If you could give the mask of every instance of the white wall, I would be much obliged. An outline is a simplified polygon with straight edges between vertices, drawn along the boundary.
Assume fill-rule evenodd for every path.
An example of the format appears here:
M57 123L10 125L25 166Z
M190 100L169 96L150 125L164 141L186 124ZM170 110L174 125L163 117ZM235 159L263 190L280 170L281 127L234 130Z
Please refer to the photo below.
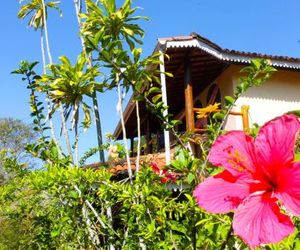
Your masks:
M248 90L242 97L238 99L234 110L240 111L241 105L249 105L250 107L249 114L250 112L250 125L257 123L262 126L267 121L285 113L291 110L300 110L300 72L279 70L272 75L272 77L260 87L254 87ZM227 81L226 85L223 78L220 78L220 84L223 86L228 86L225 92L230 93L234 89L238 82L238 79L240 75L239 71L241 67L237 66L230 66L223 74L227 75L231 73L231 78L225 77ZM242 119L238 116L230 116L226 125L226 129L230 130L233 129L242 129Z

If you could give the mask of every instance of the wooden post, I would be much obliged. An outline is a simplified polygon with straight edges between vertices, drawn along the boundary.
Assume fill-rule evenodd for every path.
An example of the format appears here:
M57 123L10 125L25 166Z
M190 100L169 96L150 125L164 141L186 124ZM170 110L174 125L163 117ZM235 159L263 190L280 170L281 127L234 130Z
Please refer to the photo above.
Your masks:
M150 125L150 121L149 116L147 116L146 121L146 126L144 127L146 127L145 131L146 129L145 133L146 145L147 143L146 148L146 154L151 154L152 152L152 145L151 136Z
M194 132L195 121L194 118L194 110L193 93L193 89L191 75L191 64L188 55L185 59L184 66L184 77L185 97L185 104L186 124L186 131L189 132ZM195 144L191 141L188 143L188 147L193 154L195 154L196 150Z
M189 132L193 132L194 130L194 116L193 93L193 89L191 79L191 64L189 58L186 58L184 64L184 77L185 97L185 103L186 123L186 130Z
M241 108L242 118L243 126L243 130L246 131L249 129L249 108L251 108L247 105L242 105Z
M243 131L247 132L248 131L250 126L249 125L249 110L250 106L246 105L242 105L241 108L241 112L234 111L230 111L229 114L231 115L235 115L235 116L237 115L242 117Z
M130 139L130 143L131 157L135 156L134 155L134 139L132 136Z

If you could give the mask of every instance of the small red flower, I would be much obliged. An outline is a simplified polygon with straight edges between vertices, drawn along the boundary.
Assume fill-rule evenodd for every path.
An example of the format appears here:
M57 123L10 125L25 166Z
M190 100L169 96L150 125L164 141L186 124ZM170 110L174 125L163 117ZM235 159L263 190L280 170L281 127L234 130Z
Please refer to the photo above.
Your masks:
M173 173L169 171L164 169L160 169L157 164L156 162L151 162L151 165L152 171L161 177L161 183L165 183L169 181L175 182L176 180L176 175Z

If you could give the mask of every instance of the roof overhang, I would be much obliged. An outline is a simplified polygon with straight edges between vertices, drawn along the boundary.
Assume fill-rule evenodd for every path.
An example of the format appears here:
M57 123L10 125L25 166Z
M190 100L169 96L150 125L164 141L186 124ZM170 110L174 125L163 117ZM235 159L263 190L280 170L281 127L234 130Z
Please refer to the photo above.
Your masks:
M217 68L216 72L222 68L221 65L242 64L247 65L252 60L258 58L270 60L272 66L282 69L300 71L300 58L296 58L283 56L269 55L258 53L240 51L221 48L221 47L207 39L193 32L190 36L183 36L163 38L158 39L158 42L153 53L160 51L164 51L167 55L171 54L175 57L179 55L180 59L179 60L183 59L183 51L187 52L192 50L197 52L195 56L204 55L209 60L219 64L219 69ZM133 113L135 110L135 105L132 96L124 111L124 117L126 124L129 118L134 116ZM116 138L120 138L122 134L121 123L119 122L113 134ZM168 70L175 62L175 58L172 62L172 56L171 59L166 61L166 71L169 72Z
M156 47L155 51L159 51L159 48L163 47L165 52L166 51L171 48L197 48L213 56L219 60L231 63L235 63L248 64L252 60L256 58L268 59L271 61L271 65L275 67L291 69L300 69L300 58L289 57L285 56L270 55L258 53L233 50L226 49L222 48L216 44L205 38L193 32L190 36L182 36L176 37L162 38L158 39L158 43Z

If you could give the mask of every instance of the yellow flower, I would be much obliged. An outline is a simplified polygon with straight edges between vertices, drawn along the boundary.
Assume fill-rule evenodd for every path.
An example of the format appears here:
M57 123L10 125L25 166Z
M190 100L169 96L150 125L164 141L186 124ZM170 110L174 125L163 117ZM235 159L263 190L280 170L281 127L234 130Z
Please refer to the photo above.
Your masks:
M198 119L205 118L211 113L218 112L219 110L220 103L216 103L212 105L211 104L207 106L204 108L197 108L195 109L197 116Z

